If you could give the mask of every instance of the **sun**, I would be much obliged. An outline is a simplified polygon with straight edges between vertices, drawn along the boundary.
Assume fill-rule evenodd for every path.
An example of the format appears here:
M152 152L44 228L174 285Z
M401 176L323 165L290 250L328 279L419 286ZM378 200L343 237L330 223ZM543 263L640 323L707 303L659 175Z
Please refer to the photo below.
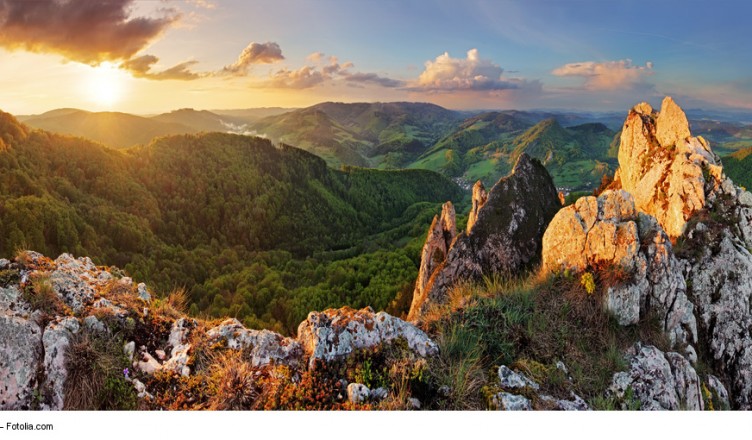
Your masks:
M119 102L123 95L124 73L114 64L108 62L104 62L99 65L91 69L90 73L86 79L85 87L88 95L88 99L99 106L109 108Z

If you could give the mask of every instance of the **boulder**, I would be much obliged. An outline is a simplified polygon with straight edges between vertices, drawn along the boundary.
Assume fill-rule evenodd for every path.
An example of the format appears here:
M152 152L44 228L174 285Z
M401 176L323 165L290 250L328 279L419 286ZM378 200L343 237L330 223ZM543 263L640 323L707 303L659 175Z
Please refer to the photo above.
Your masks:
M492 401L493 405L499 410L512 411L529 411L533 409L530 400L524 396L512 394L507 392L500 392L493 396Z
M251 330L244 327L238 320L232 318L224 321L219 325L206 332L209 339L226 341L228 347L232 349L249 349L249 355L252 366L257 367L265 366L274 364L296 366L301 362L303 351L300 343L293 339L283 337L277 333L266 330Z
M480 203L483 197L476 197L477 217L469 229L456 237L444 261L439 264L430 276L421 300L414 300L408 317L412 320L420 318L431 306L445 304L448 299L450 289L459 282L478 281L484 276L496 274L517 273L531 268L540 260L541 238L549 222L561 206L558 200L556 189L550 176L543 165L536 159L532 159L526 154L521 154L510 175L499 180L488 193L485 203Z
M357 311L348 307L337 309L329 309L322 312L311 312L298 328L298 339L304 350L310 356L309 367L313 367L317 359L329 361L343 358L356 350L371 348L402 338L416 355L423 357L431 356L438 353L438 347L424 332L413 325L383 312L375 313L370 307Z
M636 402L624 402L630 397L639 404L640 410L677 410L681 409L696 410L704 410L704 405L702 397L700 380L695 370L683 356L675 352L665 353L653 346L643 346L639 343L630 349L628 356L630 367L628 371L615 373L608 391L612 395L621 401L625 407Z
M358 383L351 383L347 386L347 390L348 400L352 403L357 404L365 402L369 399L370 391L368 387L362 384Z

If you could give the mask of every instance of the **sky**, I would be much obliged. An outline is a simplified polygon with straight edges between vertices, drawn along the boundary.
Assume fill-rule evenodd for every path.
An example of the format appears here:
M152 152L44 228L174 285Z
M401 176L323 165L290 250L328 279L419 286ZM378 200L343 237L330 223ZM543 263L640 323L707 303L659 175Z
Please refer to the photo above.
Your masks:
M33 114L64 107L151 114L183 108L214 109L269 107L302 107L321 102L426 101L454 109L548 109L622 112L641 100L656 103L669 94L683 107L752 109L752 58L750 54L752 3L745 1L654 0L650 1L576 0L434 0L112 0L102 1L32 0L0 0L0 109L17 114Z

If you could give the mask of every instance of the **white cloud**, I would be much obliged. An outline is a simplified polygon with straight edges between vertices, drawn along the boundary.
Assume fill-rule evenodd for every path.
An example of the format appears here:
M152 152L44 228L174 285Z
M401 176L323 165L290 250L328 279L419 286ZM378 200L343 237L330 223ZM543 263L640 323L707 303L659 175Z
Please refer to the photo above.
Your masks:
M472 49L467 52L466 58L453 58L446 52L435 59L425 63L425 69L411 86L411 90L450 91L468 90L483 91L513 89L518 88L526 82L522 79L503 78L504 70L498 65L489 60L481 59L477 49Z
M653 74L653 63L649 61L643 66L633 65L630 59L625 60L598 62L591 61L567 64L559 67L553 70L552 74L558 76L568 76L584 78L583 88L589 90L601 91L606 90L615 90L625 88L631 88L640 85L645 86L644 81L645 77Z

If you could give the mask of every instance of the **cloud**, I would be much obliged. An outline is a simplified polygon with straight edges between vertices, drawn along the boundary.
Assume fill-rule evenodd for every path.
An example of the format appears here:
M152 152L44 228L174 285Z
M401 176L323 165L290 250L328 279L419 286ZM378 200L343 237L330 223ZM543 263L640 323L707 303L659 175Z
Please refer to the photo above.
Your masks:
M180 18L174 10L162 10L163 15L159 17L130 17L130 9L135 0L77 1L36 0L30 1L0 0L0 46L10 50L23 50L39 53L58 53L67 59L93 65L106 61L129 60Z
M321 52L313 52L306 57L306 60L310 62L317 63L321 62L325 56L325 54Z
M247 74L249 68L255 64L270 64L286 59L283 55L280 47L277 43L273 42L260 43L252 42L242 51L235 63L224 67L219 73L241 76Z
M467 52L466 58L453 58L446 52L435 59L425 63L425 69L418 78L408 89L414 90L441 91L458 91L465 90L484 91L514 89L520 87L524 80L502 78L503 69L489 60L481 59L477 49L472 49Z
M120 64L120 68L130 71L133 76L137 78L143 78L155 80L192 80L200 78L204 75L191 71L190 68L199 62L194 60L184 62L162 71L156 72L151 71L152 66L160 60L154 55L144 55L124 62Z
M353 83L370 83L389 88L395 88L403 86L404 82L402 81L380 76L374 73L353 73L343 76L343 80Z
M281 69L274 74L271 79L261 84L260 87L299 89L304 89L312 87L322 83L331 77L313 67L309 66L305 66L297 70Z
M616 61L596 62L592 61L566 64L553 70L552 74L558 76L571 76L584 78L583 88L587 90L597 91L616 90L626 88L631 88L641 86L645 86L644 79L645 77L653 74L653 63L648 61L645 66L633 65L630 59Z

